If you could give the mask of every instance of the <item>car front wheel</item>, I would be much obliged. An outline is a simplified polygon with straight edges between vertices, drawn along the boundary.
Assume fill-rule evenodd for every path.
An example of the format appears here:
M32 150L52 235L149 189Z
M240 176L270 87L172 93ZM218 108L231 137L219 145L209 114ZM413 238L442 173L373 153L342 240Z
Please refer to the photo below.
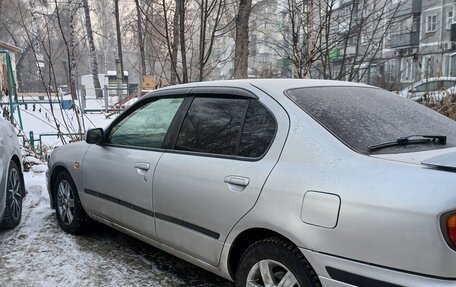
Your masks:
M321 285L315 272L299 250L292 244L284 240L277 238L269 238L253 244L245 251L241 258L236 274L236 287L316 287Z
M87 232L91 224L91 220L90 219L82 207L75 184L70 174L66 171L61 171L57 176L54 182L53 193L54 191L53 197L55 201L56 210L56 214L60 227L66 232L72 234L81 234Z
M22 196L24 193L24 189L22 177L20 170L16 163L12 160L9 165L8 173L7 177L6 198L6 202L5 211L3 219L0 224L0 228L10 229L18 226L21 220L22 210Z

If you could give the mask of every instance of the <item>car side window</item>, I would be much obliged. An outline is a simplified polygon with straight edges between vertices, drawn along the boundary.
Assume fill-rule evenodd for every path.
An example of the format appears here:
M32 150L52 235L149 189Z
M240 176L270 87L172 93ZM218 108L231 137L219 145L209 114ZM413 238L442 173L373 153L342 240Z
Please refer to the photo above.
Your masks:
M237 151L241 128L249 99L227 98L218 98L196 97L193 101L184 120L176 142L176 149L190 151L216 154L227 155L235 155Z
M272 141L276 133L277 127L275 119L269 111L256 100L251 100L247 112L242 132L239 150L239 155L246 157L260 157L266 152Z
M445 89L452 88L450 87L456 86L456 81L446 80L444 81L443 82L443 87L441 88Z
M176 113L184 100L183 98L163 98L148 103L138 108L123 119L112 128L107 140L108 143L119 145L152 148L161 148L163 145L164 139L167 132Z
M419 85L412 90L412 92L424 92L428 90L429 90L427 83L422 83L424 84Z

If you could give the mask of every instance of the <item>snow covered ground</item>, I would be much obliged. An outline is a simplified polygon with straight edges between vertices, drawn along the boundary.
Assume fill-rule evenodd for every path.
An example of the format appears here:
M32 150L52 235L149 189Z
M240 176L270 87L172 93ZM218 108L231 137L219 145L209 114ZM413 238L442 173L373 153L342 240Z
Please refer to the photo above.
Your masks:
M232 286L232 283L165 253L140 241L109 228L101 225L92 234L81 236L74 236L64 233L58 226L54 212L49 206L49 199L46 188L45 181L44 166L35 166L37 173L29 172L25 174L25 179L27 195L24 201L23 216L20 226L10 231L0 230L0 286L154 286L158 287L171 286L198 286L202 287L221 286L225 287Z

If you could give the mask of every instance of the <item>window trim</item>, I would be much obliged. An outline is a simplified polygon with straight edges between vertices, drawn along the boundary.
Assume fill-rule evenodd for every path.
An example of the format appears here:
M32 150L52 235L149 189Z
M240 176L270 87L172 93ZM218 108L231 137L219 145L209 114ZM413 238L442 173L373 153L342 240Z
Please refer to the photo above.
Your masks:
M403 57L405 58L401 58L400 67L401 76L400 78L401 82L405 83L409 83L414 82L414 65L413 58L411 57Z
M190 98L189 103L185 110L180 111L183 116L178 123L177 121L175 126L173 126L174 135L173 140L170 144L170 148L167 152L190 155L208 157L220 158L237 160L248 161L258 161L265 157L268 153L276 138L279 125L277 120L273 112L263 103L259 100L258 96L253 94L248 91L250 95L248 97L250 99L245 110L237 142L236 153L235 155L231 155L212 153L201 152L181 150L176 149L176 145L178 136L182 128L183 123L190 107L193 102L194 98L198 97L219 98L226 98L230 99L235 98L247 98L244 96L240 96L226 93L220 94L209 93L211 89L203 89L207 92L202 94L192 90ZM258 157L246 157L238 155L239 151L240 142L242 137L242 132L245 122L247 113L251 100L256 100L269 112L273 119L276 127L276 130L268 147L262 155ZM228 88L228 90L233 91L239 90L236 88Z
M153 92L145 96L145 97L128 108L117 117L104 131L104 135L103 142L98 145L105 146L119 147L123 148L145 150L158 150L156 151L167 150L169 142L167 142L167 138L169 141L169 135L172 131L174 122L178 116L181 112L186 103L187 96L192 89L184 88L185 89L167 90L157 92ZM152 148L126 145L114 144L107 142L107 140L112 130L116 125L135 111L145 105L165 98L183 98L183 102L177 111L169 127L164 139L163 148Z
M451 29L451 26L454 22L454 7L451 7L451 9L447 11L446 16L446 28L447 30ZM451 18L449 15L451 12Z
M426 33L430 33L438 31L437 30L437 14L426 15L425 25L426 29L425 30ZM433 26L432 20L435 16L435 22ZM429 23L430 23L430 30L429 27L428 22ZM434 25L434 29L433 27ZM430 21L429 20L430 18Z
M222 97L230 98L234 97L245 98L259 99L259 97L248 90L243 88L226 87L220 86L202 86L200 87L196 87L192 89L189 93L189 95L196 95L210 97L214 95L219 95Z
M98 145L112 147L168 153L206 157L244 161L253 162L259 161L265 157L274 143L278 133L279 125L276 117L269 107L262 102L257 95L247 89L238 87L208 86L199 87L172 89L168 89L160 91L155 91L148 94L143 98L128 108L111 123L104 131L104 136L103 143ZM179 150L175 149L177 138L185 118L193 100L196 96L203 97L241 98L249 100L246 110L247 112L251 100L256 100L269 112L273 119L276 127L276 130L268 147L260 157L247 157L236 155L227 155L211 153L197 152ZM153 101L156 101L165 98L184 98L183 102L176 113L165 136L164 143L162 148L154 148L124 145L107 143L106 140L113 127L138 108ZM241 126L243 127L246 119L245 113ZM237 144L240 145L240 137ZM240 132L242 139L242 128Z

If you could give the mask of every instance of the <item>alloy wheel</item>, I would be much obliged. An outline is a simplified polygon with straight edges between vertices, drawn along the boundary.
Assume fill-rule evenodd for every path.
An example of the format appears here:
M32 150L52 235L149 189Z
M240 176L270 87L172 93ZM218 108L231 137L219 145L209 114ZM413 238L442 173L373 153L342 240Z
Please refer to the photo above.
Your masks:
M58 185L57 196L57 206L60 218L65 225L70 225L74 219L74 215L75 209L73 192L69 183L69 182L63 179Z
M267 259L257 262L251 269L247 277L246 287L301 287L299 284L297 279L293 273L286 267L282 264L276 261Z
M10 203L10 209L11 215L14 220L18 220L21 216L22 197L21 190L21 181L19 171L15 168L13 167L10 171L8 177L8 183L7 187L8 193L8 197L11 199L9 203Z

